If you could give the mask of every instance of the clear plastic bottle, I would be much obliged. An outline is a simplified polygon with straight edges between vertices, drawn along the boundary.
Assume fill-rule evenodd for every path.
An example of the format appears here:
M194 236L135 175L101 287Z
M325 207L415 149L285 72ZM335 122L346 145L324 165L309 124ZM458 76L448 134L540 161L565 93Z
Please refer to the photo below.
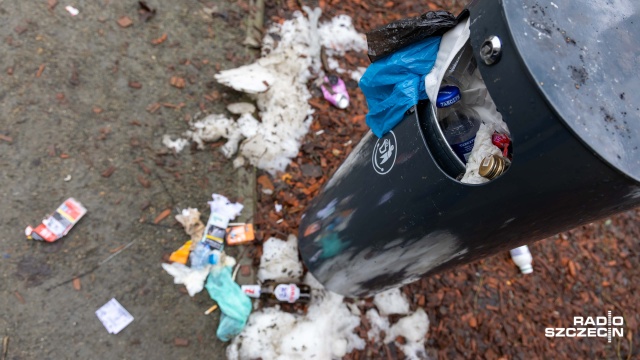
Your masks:
M468 107L462 106L461 101L461 94L459 88L451 85L440 87L437 100L438 116L440 120L440 126L446 140L459 158L466 163L474 145L476 134L479 129L481 122L476 111Z
M211 248L206 242L198 242L195 247L191 252L190 256L191 266L194 269L201 269L209 265L214 265L218 263L220 256L220 252Z
M527 245L525 245L514 249L510 250L511 257L514 262L520 269L523 274L528 274L533 272L532 263L532 256Z
M446 84L453 85L463 89L467 89L473 78L474 74L477 67L477 63L473 55L473 49L468 40L453 59L448 68L445 74L443 82Z

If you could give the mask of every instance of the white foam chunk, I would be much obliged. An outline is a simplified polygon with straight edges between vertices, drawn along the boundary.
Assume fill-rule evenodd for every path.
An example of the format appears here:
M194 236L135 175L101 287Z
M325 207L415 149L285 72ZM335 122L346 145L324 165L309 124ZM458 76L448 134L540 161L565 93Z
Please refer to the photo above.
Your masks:
M172 140L170 136L165 134L163 137L162 142L166 147L174 150L178 153L182 151L184 147L189 145L189 141L185 139L181 138L177 138L176 140Z
M380 334L382 330L385 334L389 333L389 319L385 316L380 316L376 309L371 309L366 312L366 317L370 323L371 327L367 334L367 338L375 342L380 341Z
M262 282L266 280L273 280L278 282L283 281L296 281L301 278L303 269L299 260L298 251L297 240L294 235L290 235L287 242L276 238L269 238L263 245L263 253L257 275L258 279Z
M255 112L256 108L252 103L244 102L239 102L237 103L232 103L228 105L227 106L227 110L233 114L241 115L247 113L251 113Z
M412 315L401 318L398 322L391 327L386 337L385 342L389 342L400 336L404 337L406 340L406 344L395 343L397 347L399 347L409 360L425 359L426 357L424 342L429 326L429 320L427 315L422 308L418 308Z
M408 314L410 310L409 303L405 295L401 292L399 288L395 288L375 295L373 302L374 304L382 315L401 314Z
M305 280L313 288L311 304L306 315L302 315L286 313L274 308L266 308L252 313L246 326L242 333L233 339L226 352L227 358L231 360L260 358L267 359L336 359L344 356L355 349L363 349L366 343L353 332L354 328L360 324L360 317L354 314L343 302L343 296L321 289L317 289L318 283L313 279L309 277Z

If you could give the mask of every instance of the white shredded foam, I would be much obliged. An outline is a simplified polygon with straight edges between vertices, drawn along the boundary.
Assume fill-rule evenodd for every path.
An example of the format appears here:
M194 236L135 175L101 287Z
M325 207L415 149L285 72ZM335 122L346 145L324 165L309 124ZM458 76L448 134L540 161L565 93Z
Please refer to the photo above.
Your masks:
M321 10L303 7L308 17L299 12L294 13L292 19L280 24L273 24L266 32L262 48L262 57L252 64L233 69L222 71L214 77L222 84L252 95L256 102L261 121L246 121L242 123L245 113L239 118L237 123L221 114L214 114L202 120L191 124L191 128L184 136L193 140L202 148L204 142L215 141L221 138L229 139L221 151L229 158L237 152L252 164L273 174L277 171L284 171L292 158L297 156L301 139L308 131L312 118L313 110L307 101L312 97L306 85L313 78L322 78L320 54L321 45L325 46L331 63L335 64L337 72L339 67L333 56L344 55L345 51L366 51L366 42L363 35L354 30L350 17L343 15L337 17L328 22L318 26ZM245 112L232 107L233 112ZM185 139L179 139L181 145Z
M418 308L413 314L402 318L390 328L385 339L385 342L389 342L395 339L399 336L403 336L406 340L406 344L395 343L395 345L401 349L408 359L412 360L425 359L426 357L424 342L429 325L429 320L427 315L422 308Z
M185 139L181 138L175 139L177 140L172 140L170 136L167 134L165 134L162 139L163 145L164 145L168 148L175 150L177 154L178 153L181 152L184 148L184 147L189 145L189 141Z
M299 260L298 251L297 240L294 235L290 235L287 242L276 238L269 238L263 245L263 253L257 275L258 279L262 282L266 280L273 280L278 282L287 281L296 281L301 278L303 269Z
M380 341L380 334L382 330L385 334L389 333L389 319L385 316L380 316L376 309L371 309L366 312L366 317L370 323L371 327L367 334L368 339L372 340L374 342Z
M347 304L342 296L324 289L322 285L308 272L303 281L312 288L312 297L306 314L294 314L281 311L279 306L263 308L252 313L243 331L231 341L226 350L228 360L261 358L266 360L313 359L339 359L356 349L363 350L366 344L354 331L361 323L362 314L357 303ZM410 359L419 359L425 357L424 340L429 324L426 313L422 309L402 318L391 327L387 316L378 314L384 309L390 314L409 314L408 302L402 293L394 291L388 291L378 296L377 311L374 307L366 312L366 317L371 325L371 329L367 334L368 340L391 342L401 335L407 340L405 344L395 343ZM292 234L286 242L278 239L272 238L265 242L258 276L260 280L271 279L278 281L296 281L294 277L278 278L296 266L302 269L302 264L298 261L297 250L297 239ZM381 330L387 334L385 338L381 338Z
M226 353L228 360L241 359L253 359L257 358L270 359L339 359L355 349L364 349L365 341L357 336L353 331L360 323L360 317L352 314L348 307L343 303L343 296L317 289L312 289L313 298L306 315L292 314L280 311L277 307L273 308L265 308L255 312L250 315L247 325L241 334L234 338L227 349Z
M410 306L408 301L405 295L401 292L399 288L395 288L377 294L374 298L373 302L379 310L380 314L384 315L399 314L408 314L410 310Z

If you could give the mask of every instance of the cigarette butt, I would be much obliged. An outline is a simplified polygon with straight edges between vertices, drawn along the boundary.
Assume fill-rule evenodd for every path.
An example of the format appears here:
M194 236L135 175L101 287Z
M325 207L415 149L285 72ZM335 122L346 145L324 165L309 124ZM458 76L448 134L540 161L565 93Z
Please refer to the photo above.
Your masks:
M214 305L204 312L205 315L208 315L213 312L218 308L218 305L216 304Z
M5 336L3 339L2 344L2 350L3 348L2 355L2 360L5 360L8 352L9 338L9 336Z

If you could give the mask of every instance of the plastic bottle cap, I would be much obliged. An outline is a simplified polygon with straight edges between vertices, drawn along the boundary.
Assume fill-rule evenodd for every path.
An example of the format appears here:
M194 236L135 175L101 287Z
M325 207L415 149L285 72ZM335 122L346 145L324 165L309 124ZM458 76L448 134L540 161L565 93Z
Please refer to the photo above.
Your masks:
M448 107L458 102L461 98L459 87L448 85L440 88L437 98L436 104L438 108L443 108Z

